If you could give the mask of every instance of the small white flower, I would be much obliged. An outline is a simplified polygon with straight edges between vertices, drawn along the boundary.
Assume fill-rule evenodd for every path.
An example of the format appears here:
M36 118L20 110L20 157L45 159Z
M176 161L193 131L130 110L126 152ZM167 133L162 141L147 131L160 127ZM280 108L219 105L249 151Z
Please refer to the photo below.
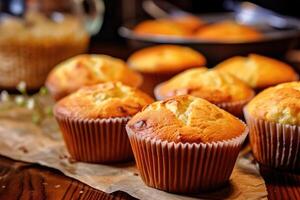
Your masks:
M23 81L22 81L17 85L17 89L22 93L24 93L26 90L26 83Z
M3 90L2 92L1 90L0 96L0 100L4 102L8 102L10 99L9 93L7 91Z
M15 99L16 104L19 105L23 105L25 101L25 100L23 96L16 96Z
M26 107L31 110L34 108L35 104L35 102L33 98L30 98L27 100Z

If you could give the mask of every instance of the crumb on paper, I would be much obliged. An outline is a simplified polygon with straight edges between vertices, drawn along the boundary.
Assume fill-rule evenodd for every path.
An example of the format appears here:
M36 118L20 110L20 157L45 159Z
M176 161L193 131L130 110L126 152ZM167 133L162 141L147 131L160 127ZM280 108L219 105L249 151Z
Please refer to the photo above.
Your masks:
M6 187L6 185L2 185L2 188L5 189Z
M44 185L48 185L48 183L46 182L41 183Z
M28 153L28 149L24 146L21 146L17 149L23 152L24 153Z
M78 192L80 193L81 194L85 191L82 190Z
M132 174L135 176L139 176L139 174L137 173Z
M60 188L62 186L60 185L55 185L54 188Z

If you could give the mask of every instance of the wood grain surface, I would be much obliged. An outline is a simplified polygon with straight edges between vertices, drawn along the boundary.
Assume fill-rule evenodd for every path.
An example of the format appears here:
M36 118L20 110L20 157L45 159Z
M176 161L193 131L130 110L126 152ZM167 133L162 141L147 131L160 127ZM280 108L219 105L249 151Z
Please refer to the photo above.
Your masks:
M110 200L115 199L121 199L132 200L136 199L125 193L120 191L109 194L94 189L74 179L66 177L59 171L37 165L12 160L6 157L0 156L0 200L13 200L17 199L26 200L47 199L60 200L79 199L83 200L106 199ZM279 172L265 167L261 167L261 172L266 182L268 193L268 199L275 200L287 199L294 200L300 200L300 175L287 172Z
M67 177L62 174L59 171L33 164L15 161L4 157L0 156L0 200L37 200L41 199L54 200L64 200L75 199L85 200L104 199L106 200L119 199L133 200L136 199L123 192L117 192L109 194L94 189L76 180Z

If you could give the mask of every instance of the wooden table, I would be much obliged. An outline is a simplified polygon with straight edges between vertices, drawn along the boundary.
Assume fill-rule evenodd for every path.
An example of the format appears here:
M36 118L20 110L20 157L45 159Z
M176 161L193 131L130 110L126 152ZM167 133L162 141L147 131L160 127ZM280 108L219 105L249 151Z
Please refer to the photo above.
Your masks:
M37 200L38 199L88 199L124 199L128 200L135 199L126 193L120 191L109 194L94 189L76 180L65 176L60 172L56 170L41 166L12 160L6 157L0 156L0 200L29 199ZM294 174L286 172L280 172L261 166L261 173L266 183L269 199L291 199L300 200L300 174ZM130 51L123 45L100 43L93 43L91 47L91 52L96 53L103 53L122 58L126 58Z

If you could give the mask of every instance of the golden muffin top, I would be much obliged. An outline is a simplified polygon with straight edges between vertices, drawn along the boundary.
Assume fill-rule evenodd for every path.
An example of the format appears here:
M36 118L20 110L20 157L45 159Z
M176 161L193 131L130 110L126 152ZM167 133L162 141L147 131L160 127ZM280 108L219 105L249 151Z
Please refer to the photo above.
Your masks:
M127 127L129 129L134 133L144 137L148 137L177 143L181 142L184 143L207 143L232 139L241 135L245 131L246 127L243 123L232 115L203 99L186 95L171 98L167 100L155 102L145 107L142 111L138 113L128 122Z
M187 26L181 24L187 22L179 22L179 23L173 20L167 19L159 19L157 20L146 20L140 23L134 27L133 31L137 34L143 35L154 36L183 37L189 36L191 33L189 29L188 30Z
M298 80L298 75L292 68L292 67L280 61L267 57L255 54L251 54L247 57L238 56L228 59L222 62L216 66L216 69L221 71L228 72L234 75L247 83L253 88L261 89L281 83L286 82L294 81Z
M107 83L99 84L91 86L84 87L62 99L55 105L54 109L54 113L58 116L73 118L91 119L113 118L118 117L128 117L133 115L140 111L144 106L153 102L153 99L146 94L142 92L137 89L129 87L124 85L120 82L109 82Z
M174 73L182 71L189 68L195 67L199 67L205 65L206 60L202 54L188 47L179 46L175 45L157 45L159 46L150 47L137 51L131 55L128 59L127 63L131 68L141 72L148 73Z
M290 82L286 83L280 84L274 87L271 87L265 90L260 93L250 101L250 103L246 106L245 111L250 115L256 118L278 123L284 124L295 125L300 125L300 82Z
M187 70L177 75L171 79L157 86L155 90L155 94L156 98L161 99L165 99L169 97L181 95L190 95L200 97L205 99L213 103L233 102L243 100L247 100L253 97L254 93L252 89L243 82L232 75L228 73L225 73L214 70L209 70L203 67L204 68L198 68Z
M191 15L176 15L169 18L169 19L186 28L187 30L194 31L204 25L205 22L203 21L198 17Z
M259 32L251 27L243 25L241 25L231 21L224 21L220 22L205 26L201 28L195 33L195 37L200 39L203 40L213 41L224 42L240 42L253 41L261 39L263 37L262 33Z
M53 95L55 99L59 99L75 91L81 87L91 85L113 81L119 81L127 85L134 87L138 87L142 82L142 77L137 73L128 68L125 62L119 59L104 55L99 55L93 54L89 55L79 55L69 59L61 63L54 68L50 73L46 81L46 85L50 91Z

